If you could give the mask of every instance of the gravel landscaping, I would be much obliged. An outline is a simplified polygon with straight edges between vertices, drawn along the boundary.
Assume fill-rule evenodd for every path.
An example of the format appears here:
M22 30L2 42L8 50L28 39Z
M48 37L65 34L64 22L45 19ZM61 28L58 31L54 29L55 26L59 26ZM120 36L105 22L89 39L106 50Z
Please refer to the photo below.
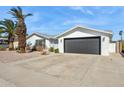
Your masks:
M37 52L25 53L20 53L22 54L15 52L17 51L0 51L0 62L5 63L15 62L16 61L28 59L35 57L41 56L40 53L41 52Z

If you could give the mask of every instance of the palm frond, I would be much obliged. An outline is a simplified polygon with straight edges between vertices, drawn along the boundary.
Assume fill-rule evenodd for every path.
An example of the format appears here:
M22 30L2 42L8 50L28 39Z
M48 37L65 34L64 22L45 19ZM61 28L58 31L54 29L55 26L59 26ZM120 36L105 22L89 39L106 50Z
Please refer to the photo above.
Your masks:
M21 8L19 7L15 8L10 9L9 13L13 15L13 17L18 19L23 17Z
M13 21L9 19L5 19L2 21L0 21L0 27L3 31L13 35L15 32L15 25L14 21Z
M19 21L19 19L23 19L29 16L33 16L32 15L31 13L27 14L23 14L23 12L21 8L21 7L18 6L18 7L10 9L9 13L15 18L17 18Z
M19 13L22 14L22 10L21 7L18 6L17 8Z
M122 35L123 31L121 30L119 33L119 35Z
M27 16L32 16L34 15L30 13L25 15L24 14L24 18L29 17Z

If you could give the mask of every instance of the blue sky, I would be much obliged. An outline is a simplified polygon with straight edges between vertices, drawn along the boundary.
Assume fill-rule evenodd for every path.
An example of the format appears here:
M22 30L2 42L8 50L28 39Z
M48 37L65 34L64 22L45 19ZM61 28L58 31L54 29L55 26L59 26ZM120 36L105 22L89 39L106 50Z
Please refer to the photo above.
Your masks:
M120 30L124 30L124 7L109 7L91 6L84 7L78 6L68 6L70 7L64 6L59 7L47 6L29 6L25 7L23 6L22 8L25 14L26 13L32 13L33 15L33 16L26 19L28 34L30 34L34 32L38 32L45 33L53 35L61 34L60 33L65 31L76 25L81 25L97 29L106 30L112 30L113 32L113 40L119 40L120 38L120 36L118 34ZM12 18L12 17L8 12L11 7L4 6L2 7L1 5L0 10L0 20L2 20L5 18Z

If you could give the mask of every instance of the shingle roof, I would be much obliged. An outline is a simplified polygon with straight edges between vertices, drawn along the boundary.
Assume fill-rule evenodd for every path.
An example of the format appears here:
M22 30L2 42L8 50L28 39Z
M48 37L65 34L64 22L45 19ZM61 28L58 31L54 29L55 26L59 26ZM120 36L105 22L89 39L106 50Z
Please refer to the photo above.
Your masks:
M54 35L50 35L43 33L36 32L36 34L37 34L44 37L49 38L54 38L56 36Z
M55 36L56 35L50 35L42 33L36 32L27 37L28 38L32 36L32 35L36 35L40 37L42 37L48 39L56 39Z
M0 38L0 40L8 40L8 38Z
M60 34L56 36L57 38L62 36L71 31L74 29L79 28L87 29L91 30L95 32L98 32L107 34L112 35L112 31L108 30L110 31L106 30L108 31L102 30L100 30L96 29L83 26L79 25L76 26Z

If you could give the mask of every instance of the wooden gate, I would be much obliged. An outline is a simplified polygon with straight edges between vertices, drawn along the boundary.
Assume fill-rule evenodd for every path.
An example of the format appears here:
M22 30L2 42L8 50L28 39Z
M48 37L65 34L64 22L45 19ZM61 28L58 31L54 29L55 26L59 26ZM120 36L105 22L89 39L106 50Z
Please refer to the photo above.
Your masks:
M116 44L116 51L117 53L121 53L122 51L122 41L118 41Z

